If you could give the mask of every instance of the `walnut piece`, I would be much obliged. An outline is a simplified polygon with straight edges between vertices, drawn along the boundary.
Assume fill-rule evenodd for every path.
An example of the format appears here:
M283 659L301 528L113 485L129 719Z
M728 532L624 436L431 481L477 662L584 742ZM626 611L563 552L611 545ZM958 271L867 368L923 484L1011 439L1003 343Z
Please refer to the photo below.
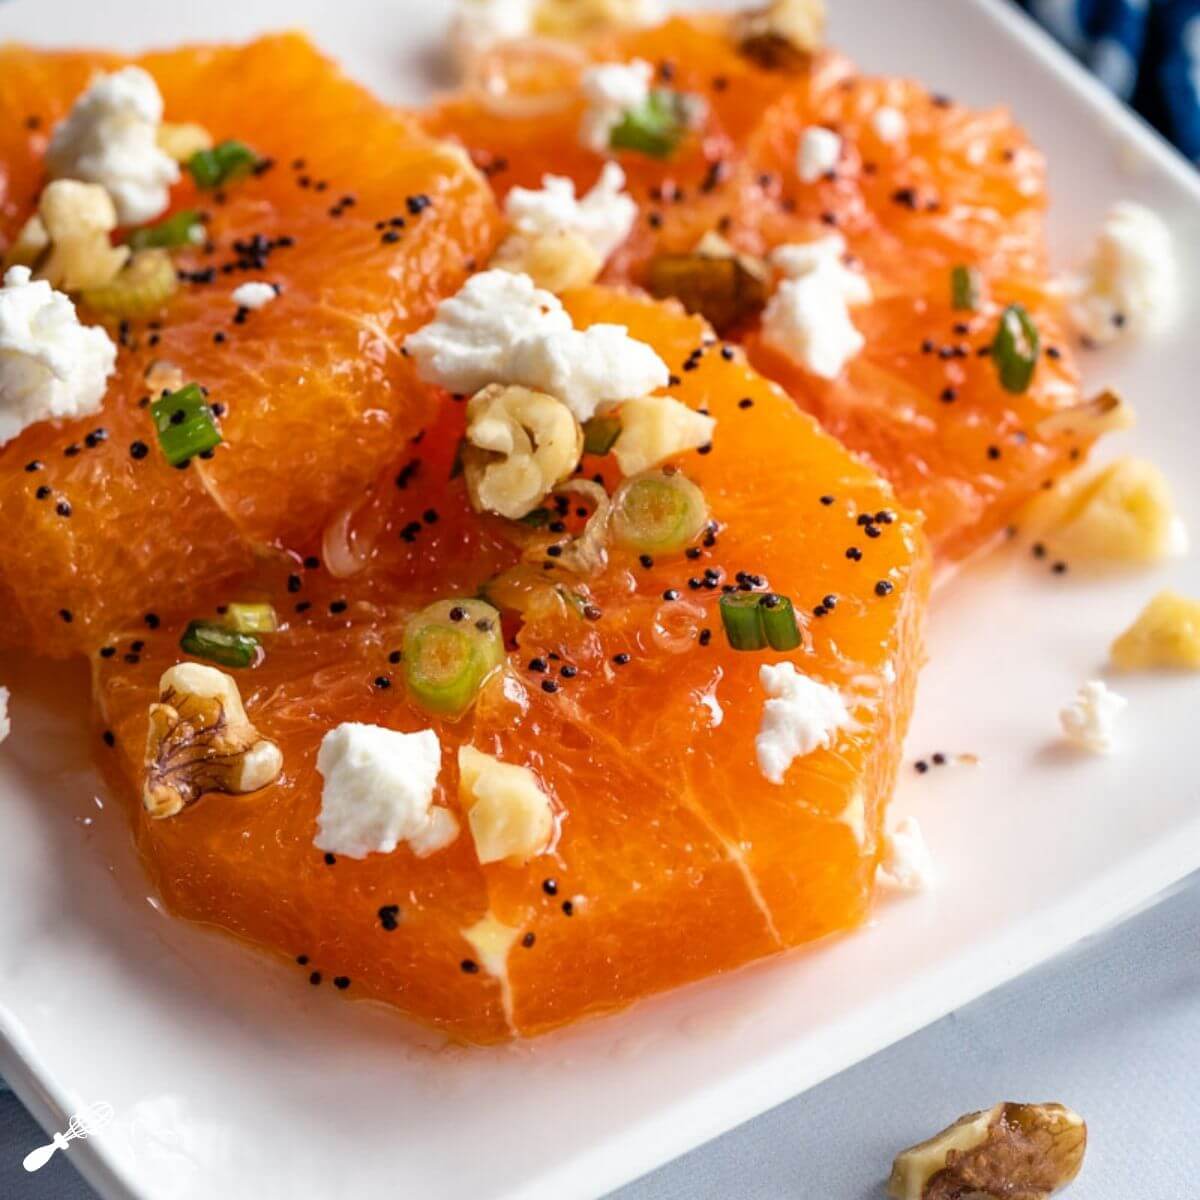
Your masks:
M581 428L569 409L555 397L521 387L491 384L475 395L468 403L466 441L463 452L463 468L470 499L476 510L492 512L517 520L533 510L556 484L570 475L582 456L583 436Z
M769 292L769 271L765 263L748 255L740 254L720 235L709 232L689 254L661 254L650 261L647 288L657 299L677 298L688 312L704 316L718 333L724 333L757 314L766 303Z
M111 245L110 234L117 224L116 210L108 192L100 185L65 179L50 182L41 193L37 218L47 243L35 264L35 274L61 291L75 292L109 283L123 267L130 254L129 247ZM18 244L30 237L37 238L38 230L26 231L18 237Z
M458 752L460 800L467 817L479 862L485 864L503 861L519 867L547 850L554 834L553 808L549 797L541 788L529 767L504 762L469 745L462 745Z
M157 147L178 163L185 163L197 152L213 148L213 138L206 128L196 123L172 123L164 122L158 126L156 134Z
M1113 664L1123 670L1164 667L1200 670L1200 602L1170 590L1162 590L1148 603L1133 623L1112 644L1110 654Z
M766 8L743 12L735 18L734 33L742 53L757 64L769 70L795 71L804 68L810 56L823 48L826 16L824 0L773 0Z
M1086 1125L1079 1115L1059 1103L1000 1103L985 1111L969 1113L934 1137L902 1152L894 1161L887 1194L895 1200L1043 1200L1075 1179L1082 1165L1087 1141Z
M528 275L537 287L555 294L589 285L599 276L603 263L600 254L582 234L568 230L538 234L513 233L508 236L493 255L490 266L515 273Z
M243 794L256 791L277 779L282 768L282 754L276 744L262 737L247 717L236 682L226 673L201 664L185 662L167 670L159 681L159 701L151 705L145 758L144 807L155 819L174 816L206 793Z
M1114 390L1106 390L1079 404L1058 410L1039 421L1037 427L1038 434L1044 436L1063 435L1096 438L1108 433L1128 430L1135 425L1134 409Z

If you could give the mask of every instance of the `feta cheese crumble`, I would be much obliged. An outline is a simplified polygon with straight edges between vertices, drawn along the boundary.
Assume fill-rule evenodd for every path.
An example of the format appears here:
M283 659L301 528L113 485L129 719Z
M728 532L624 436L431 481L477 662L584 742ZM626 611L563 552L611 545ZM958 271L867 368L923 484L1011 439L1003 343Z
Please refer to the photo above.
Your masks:
M535 287L528 276L495 269L473 275L456 295L439 304L434 321L409 337L404 345L416 362L421 378L458 394L472 394L490 383L514 384L545 392L563 401L581 423L591 418L599 408L643 396L667 386L670 371L651 347L630 337L624 326L596 324L583 331L576 330L558 298Z
M760 667L760 683L768 696L755 746L759 770L769 782L782 785L787 770L795 759L831 744L835 732L852 724L852 720L839 692L834 688L799 673L790 661Z
M274 285L263 281L248 281L241 284L232 291L231 298L236 306L251 310L259 310L277 297L278 293Z
M836 132L821 126L809 126L802 134L797 152L796 169L800 180L807 184L814 183L835 169L840 157L843 143L842 138Z
M1098 754L1108 754L1113 748L1116 717L1127 707L1128 700L1108 689L1102 681L1092 680L1082 685L1073 701L1060 710L1060 722L1064 735L1069 742Z
M11 729L8 708L10 697L10 693L7 688L0 686L0 744L9 736Z
M845 239L835 234L815 241L781 246L771 255L771 261L785 277L769 300L763 314L763 338L793 357L812 373L826 379L837 378L845 365L860 352L866 341L850 319L849 306L867 302L871 297L870 285L863 275L844 266Z
M1125 335L1139 335L1153 330L1169 317L1176 301L1177 279L1176 253L1168 227L1154 211L1133 202L1121 202L1112 207L1105 219L1088 262L1065 280L1069 316L1080 334L1095 344L1105 344Z
M637 205L624 190L626 179L624 172L616 162L608 162L604 167L595 185L581 198L576 198L574 182L570 178L548 175L543 177L541 190L514 187L505 199L505 213L511 226L519 233L531 236L568 232L582 235L605 261L628 236L637 217Z
M901 891L918 892L929 890L937 880L933 859L916 817L909 816L902 819L885 838L884 855L878 867L878 881Z
M580 141L584 147L598 154L608 154L613 129L620 124L628 112L642 107L649 99L654 70L650 63L639 59L626 63L605 63L588 68L581 76L581 87L587 107L580 129Z
M177 163L157 146L157 132L163 116L163 100L154 79L142 68L130 66L113 73L99 75L77 99L66 119L55 128L46 152L46 166L51 178L70 178L101 184L111 195L122 225L140 224L155 219L169 206L168 188L181 177Z
M454 841L460 829L451 810L431 804L441 764L441 747L436 733L432 729L410 734L368 724L346 722L327 733L322 740L316 765L324 780L315 847L359 860L372 853L392 853L403 840L418 857L426 857Z
M904 114L894 107L885 105L875 110L871 118L871 126L877 137L885 143L896 143L908 136L908 123Z
M12 266L5 275L0 292L0 445L7 443L29 426L43 420L83 416L99 411L106 389L106 380L115 370L116 348L104 328L81 325L70 300L43 280L33 281L28 267Z

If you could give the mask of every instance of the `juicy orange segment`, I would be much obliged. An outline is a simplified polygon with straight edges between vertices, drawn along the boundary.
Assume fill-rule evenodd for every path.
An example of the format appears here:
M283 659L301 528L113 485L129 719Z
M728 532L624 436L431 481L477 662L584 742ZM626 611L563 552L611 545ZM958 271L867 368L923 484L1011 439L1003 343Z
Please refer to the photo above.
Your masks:
M654 346L679 377L670 394L717 419L711 452L682 454L673 462L702 488L716 524L692 551L644 560L612 545L603 571L572 580L539 548L580 531L589 505L576 495L555 509L561 528L537 530L474 513L452 464L465 409L448 401L417 443L382 475L345 532L373 554L361 574L339 581L320 565L298 571L298 589L268 569L256 583L283 621L258 668L237 673L248 717L285 755L280 782L253 796L207 796L175 819L152 821L133 803L136 834L151 873L172 909L288 955L307 955L313 968L470 1042L531 1035L859 923L870 900L884 814L912 701L928 575L927 551L919 519L896 504L892 491L734 353L725 354L701 322L669 306L598 288L565 297L577 326L615 321ZM461 744L529 769L554 806L556 833L552 848L523 865L479 864L466 831L448 848L421 860L407 850L328 864L312 842L322 791L313 761L322 735L341 721L368 721L407 731L433 727L442 742L442 769L433 801L461 815L456 762ZM547 603L505 615L508 661L465 718L447 722L420 711L405 694L398 651L406 619L435 599L469 595L523 559L548 590L561 583L580 603ZM760 666L785 660L840 691L855 720L830 746L794 760L780 785L761 774L754 749L766 701ZM180 658L177 623L115 639L116 654L97 661L97 701L117 744L110 760L126 794L138 796L148 706L162 671ZM722 630L719 596L741 580L786 594L796 603L804 644L788 654L733 651ZM614 461L585 457L583 475L617 483ZM138 664L124 662L129 637L146 642Z

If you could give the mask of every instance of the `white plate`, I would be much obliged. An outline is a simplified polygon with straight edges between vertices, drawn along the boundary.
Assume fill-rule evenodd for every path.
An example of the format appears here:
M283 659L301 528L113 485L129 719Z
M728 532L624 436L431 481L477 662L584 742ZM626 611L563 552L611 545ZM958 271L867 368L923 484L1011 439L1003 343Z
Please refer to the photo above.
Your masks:
M939 595L910 753L975 751L983 765L904 774L896 806L919 813L943 869L942 889L931 896L881 904L870 927L852 936L645 1004L624 1015L520 1047L483 1051L440 1048L386 1011L347 1002L223 939L164 917L146 892L119 808L102 801L74 722L84 720L84 673L4 665L18 696L0 771L0 1034L0 1069L49 1127L86 1100L111 1100L118 1116L108 1130L70 1155L109 1200L251 1200L597 1196L887 1045L1121 915L1200 865L1200 797L1186 747L1194 733L1195 679L1132 679L1119 685L1131 700L1121 753L1109 760L1079 758L1055 746L1056 710L1080 681L1102 670L1107 643L1152 592L1167 583L1200 595L1197 560L1109 580L1054 577L1014 550L962 576ZM1010 102L1050 156L1057 250L1074 255L1110 200L1130 196L1152 203L1172 222L1183 263L1200 261L1200 188L1186 167L1007 8L992 0L836 0L835 36L870 69L911 73L971 103ZM446 7L432 3L392 5L359 0L265 0L178 5L156 0L18 0L0 7L0 38L135 46L301 25L384 94L414 97ZM1121 385L1143 414L1140 430L1122 440L1154 457L1173 477L1185 517L1200 531L1200 479L1196 470L1198 343L1185 329L1136 355L1094 357L1089 379Z

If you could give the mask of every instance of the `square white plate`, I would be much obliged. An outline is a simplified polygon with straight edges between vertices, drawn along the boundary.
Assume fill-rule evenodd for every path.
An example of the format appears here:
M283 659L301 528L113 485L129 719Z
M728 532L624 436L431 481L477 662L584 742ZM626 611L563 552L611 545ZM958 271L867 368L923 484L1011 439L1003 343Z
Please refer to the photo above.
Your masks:
M166 918L146 892L120 808L105 801L78 733L85 716L83 671L4 663L0 675L15 689L14 734L0 758L0 1069L48 1128L88 1101L109 1099L118 1116L105 1132L70 1155L109 1200L338 1200L576 1197L599 1195L876 1051L1136 907L1200 864L1200 797L1185 747L1194 733L1196 678L1135 678L1118 684L1131 701L1119 754L1108 760L1078 757L1055 745L1056 710L1082 680L1102 672L1107 644L1150 594L1166 584L1200 595L1200 565L1191 557L1151 571L1102 579L1054 576L1015 548L966 573L939 593L910 754L976 752L982 765L904 773L896 807L918 813L943 870L938 892L880 904L871 926L850 937L646 1003L629 1013L523 1046L483 1051L444 1048L383 1010L342 1000L223 938ZM836 0L834 38L871 70L908 73L975 105L1009 102L1050 156L1056 251L1075 257L1109 202L1127 196L1152 204L1171 221L1182 263L1200 263L1200 188L1187 167L999 0ZM447 6L344 0L217 0L185 5L153 0L13 0L0 6L0 39L136 47L301 25L383 95L419 99ZM1140 351L1092 357L1089 382L1119 385L1142 414L1140 429L1120 440L1156 459L1173 479L1183 515L1200 530L1199 416L1200 341L1183 329Z

